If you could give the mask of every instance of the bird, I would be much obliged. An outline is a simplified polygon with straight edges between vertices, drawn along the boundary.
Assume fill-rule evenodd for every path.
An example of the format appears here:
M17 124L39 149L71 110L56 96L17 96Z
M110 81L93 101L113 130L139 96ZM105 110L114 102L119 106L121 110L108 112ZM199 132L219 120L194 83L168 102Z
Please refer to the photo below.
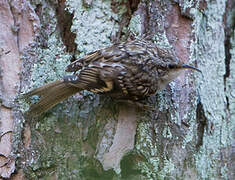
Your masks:
M26 97L31 97L36 95L40 97L39 101L31 105L28 112L34 115L38 115L50 109L60 102L77 93L84 90L87 90L94 93L107 95L116 99L137 102L155 94L158 91L166 87L166 85L178 77L180 73L186 69L189 69L201 72L200 70L193 66L180 62L174 53L174 51L157 46L154 42L142 39L136 39L120 43L116 43L111 46L89 53L83 57L76 60L67 66L66 71L73 74L71 75L66 75L64 78L35 89L25 94Z

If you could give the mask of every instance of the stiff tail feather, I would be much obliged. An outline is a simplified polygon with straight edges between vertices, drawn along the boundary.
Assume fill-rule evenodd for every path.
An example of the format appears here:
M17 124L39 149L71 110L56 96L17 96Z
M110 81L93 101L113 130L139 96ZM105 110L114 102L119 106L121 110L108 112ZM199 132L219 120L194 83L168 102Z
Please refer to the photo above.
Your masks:
M25 95L27 97L33 96L34 95L38 95L40 96L40 100L36 103L32 105L31 106L28 112L29 113L33 115L38 115L48 110L67 98L80 91L80 89L76 87L70 86L65 82L63 80L60 80L53 82L39 88L33 90Z

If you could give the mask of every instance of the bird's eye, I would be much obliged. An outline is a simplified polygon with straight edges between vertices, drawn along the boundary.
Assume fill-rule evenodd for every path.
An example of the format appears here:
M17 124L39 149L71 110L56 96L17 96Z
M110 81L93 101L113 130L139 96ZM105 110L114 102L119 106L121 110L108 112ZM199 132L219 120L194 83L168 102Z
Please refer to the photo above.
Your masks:
M175 68L175 65L174 64L170 64L169 63L168 68L171 69Z

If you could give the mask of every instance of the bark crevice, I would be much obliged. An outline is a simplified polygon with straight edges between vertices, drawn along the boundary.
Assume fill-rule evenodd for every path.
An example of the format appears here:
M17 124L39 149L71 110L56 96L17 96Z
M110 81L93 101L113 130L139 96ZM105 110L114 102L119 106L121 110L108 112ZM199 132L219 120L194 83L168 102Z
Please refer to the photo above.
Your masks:
M230 0L229 0L227 4L226 3L226 8L227 10L224 15L225 33L225 39L224 43L225 51L225 66L224 83L224 90L226 93L227 89L226 81L230 76L230 69L231 59L232 55L231 55L230 51L232 48L231 39L233 34L235 23L235 14L231 14L232 10L235 6L235 3ZM227 95L226 97L226 101L227 109L229 109L229 99ZM229 15L230 17L232 22L228 21Z
M57 21L57 27L60 34L60 36L63 42L66 47L66 52L75 53L75 52L77 49L77 45L75 42L76 34L73 32L71 30L72 23L74 15L73 13L69 13L66 9L66 5L64 0L62 0L57 3L50 2L53 7L54 5Z
M202 103L199 101L197 105L196 114L196 118L198 126L197 127L197 138L196 149L198 152L199 148L203 145L203 138L205 130L206 129L208 125L208 121L205 115L205 114Z

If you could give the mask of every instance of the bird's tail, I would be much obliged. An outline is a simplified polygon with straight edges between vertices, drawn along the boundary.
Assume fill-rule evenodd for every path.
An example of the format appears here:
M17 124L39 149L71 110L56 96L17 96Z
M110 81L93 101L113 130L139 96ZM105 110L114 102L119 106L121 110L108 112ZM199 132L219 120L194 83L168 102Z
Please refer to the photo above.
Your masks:
M40 100L36 103L32 105L31 106L28 112L33 115L38 115L48 110L67 98L80 91L80 89L76 87L70 86L63 80L59 80L54 82L53 82L33 90L28 93L25 94L25 97L28 97L36 95L40 96Z

